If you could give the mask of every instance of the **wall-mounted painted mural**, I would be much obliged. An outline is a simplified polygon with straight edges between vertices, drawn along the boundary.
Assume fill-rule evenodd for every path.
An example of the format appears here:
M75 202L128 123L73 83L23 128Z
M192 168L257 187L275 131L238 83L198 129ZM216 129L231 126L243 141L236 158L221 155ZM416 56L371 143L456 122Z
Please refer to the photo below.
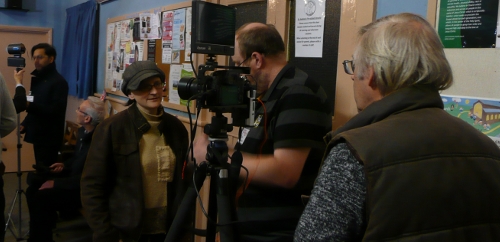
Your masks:
M444 105L444 109L452 115L457 117L470 124L478 130L492 138L500 148L500 100L489 99L474 97L466 97L443 95L441 95Z

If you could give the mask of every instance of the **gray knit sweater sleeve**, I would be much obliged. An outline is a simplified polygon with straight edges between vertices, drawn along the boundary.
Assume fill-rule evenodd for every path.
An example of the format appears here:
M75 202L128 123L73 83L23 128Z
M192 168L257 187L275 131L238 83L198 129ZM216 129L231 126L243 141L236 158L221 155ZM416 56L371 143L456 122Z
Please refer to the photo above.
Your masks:
M340 143L333 148L326 159L317 178L309 201L301 217L295 232L295 241L358 241L363 237L364 217L364 205L366 190L364 173L362 164L353 156L345 143Z

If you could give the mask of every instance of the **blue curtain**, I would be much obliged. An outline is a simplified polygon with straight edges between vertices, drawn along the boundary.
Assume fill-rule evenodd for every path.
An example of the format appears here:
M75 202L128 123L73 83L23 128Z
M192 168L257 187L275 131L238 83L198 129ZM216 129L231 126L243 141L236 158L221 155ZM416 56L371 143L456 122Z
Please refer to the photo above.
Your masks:
M95 0L89 0L89 1L67 9L66 12L67 16L64 35L64 41L63 48L61 73L68 82L69 88L69 94L76 97L86 99L89 95L93 95L97 69L96 62L97 58L98 16L98 6Z

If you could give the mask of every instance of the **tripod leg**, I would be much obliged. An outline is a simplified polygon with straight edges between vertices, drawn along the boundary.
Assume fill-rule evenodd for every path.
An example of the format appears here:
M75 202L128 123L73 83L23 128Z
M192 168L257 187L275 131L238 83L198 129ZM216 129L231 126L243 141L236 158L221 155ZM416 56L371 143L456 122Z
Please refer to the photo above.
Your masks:
M204 181L206 177L207 169L207 163L202 163L196 170L194 175L195 181L193 185L188 188L184 196L177 212L175 216L172 224L167 234L165 241L177 241L181 240L183 234L185 229L186 221L188 221L191 216L189 215L195 206L197 195L196 190L201 190Z
M217 183L216 172L214 169L212 172L211 170L210 187L209 193L208 208L208 217L209 217L211 221L217 221L217 206L216 185ZM217 227L215 223L212 223L208 221L207 223L206 230L206 242L215 242L216 240L216 233Z
M13 199L11 205L10 210L9 208L8 218L5 225L5 233L7 230L9 222L11 222L12 213L15 206L15 205L17 198L19 195L18 191L16 191L16 194Z
M219 173L216 177L217 183L218 184L217 191L217 203L219 218L219 224L221 224L219 229L220 233L220 241L224 242L231 241L235 241L234 225L230 223L234 220L235 213L233 209L234 204L231 199L231 193L229 192L228 173L228 169L220 169Z
M9 210L8 218L5 225L5 232L9 229L16 239L18 241L26 240L24 238L29 234L29 230L23 237L22 234L22 227L21 229L22 224L22 220L21 209L19 209L18 219L19 219L18 223L18 227L17 227L12 219L12 215L14 208L16 205L16 201L18 201L18 206L21 206L21 195L25 192L22 190L17 190L14 199L12 200L12 204Z
M23 192L22 190L19 190L18 194L18 237L21 238L22 230L22 196L21 196Z

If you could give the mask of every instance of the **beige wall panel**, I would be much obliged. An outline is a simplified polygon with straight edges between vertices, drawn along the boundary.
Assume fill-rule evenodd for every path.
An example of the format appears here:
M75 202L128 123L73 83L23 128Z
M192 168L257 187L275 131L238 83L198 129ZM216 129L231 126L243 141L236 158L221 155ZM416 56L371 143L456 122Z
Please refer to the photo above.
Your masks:
M352 55L356 44L356 34L359 28L373 21L375 15L374 12L376 8L376 0L343 0L341 6L341 13L338 56L337 76L335 102L335 110L333 124L333 130L335 130L346 122L358 112L354 101L353 90L353 86L351 76L346 74L343 69L342 62L347 59L348 60L352 59Z

